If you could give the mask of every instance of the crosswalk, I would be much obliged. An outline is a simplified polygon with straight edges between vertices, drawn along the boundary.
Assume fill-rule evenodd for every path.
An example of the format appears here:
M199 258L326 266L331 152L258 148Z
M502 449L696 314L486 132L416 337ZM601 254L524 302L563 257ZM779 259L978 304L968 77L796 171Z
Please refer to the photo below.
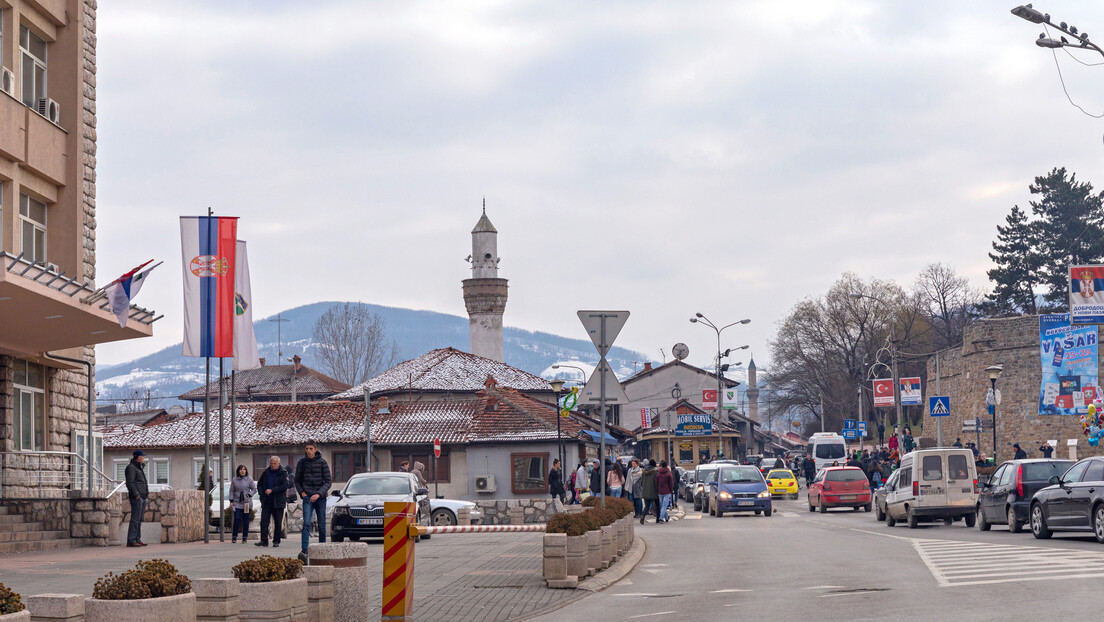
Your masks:
M941 587L1004 583L1011 582L1104 577L1104 553L1021 545L984 543L948 540L908 538Z

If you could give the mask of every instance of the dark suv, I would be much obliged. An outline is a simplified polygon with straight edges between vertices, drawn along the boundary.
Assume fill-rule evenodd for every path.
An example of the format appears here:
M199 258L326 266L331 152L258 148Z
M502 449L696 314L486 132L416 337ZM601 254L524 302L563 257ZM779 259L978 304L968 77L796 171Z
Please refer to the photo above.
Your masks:
M1031 499L1036 492L1050 485L1049 481L1052 476L1062 476L1074 463L1069 460L1047 459L1023 459L1007 461L1001 464L987 482L981 484L977 505L977 527L983 531L988 531L993 524L1007 524L1010 531L1017 534L1028 521Z
M1104 543L1104 457L1093 457L1079 461L1060 476L1051 476L1050 485L1036 492L1031 501L1029 518L1032 532L1035 537L1041 539L1049 538L1053 531L1091 531L1099 542Z

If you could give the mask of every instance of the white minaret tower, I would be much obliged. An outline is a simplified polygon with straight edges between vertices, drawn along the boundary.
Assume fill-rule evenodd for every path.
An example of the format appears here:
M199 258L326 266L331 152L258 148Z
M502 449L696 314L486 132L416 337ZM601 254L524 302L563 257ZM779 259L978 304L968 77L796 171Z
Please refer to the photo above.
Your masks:
M759 408L758 399L760 392L757 383L757 369L752 356L747 369L747 380L748 386L746 391L746 395L748 402L748 416L755 421L759 421Z
M498 277L497 231L486 215L484 198L483 214L472 231L472 254L469 258L472 268L472 278L463 281L463 294L469 317L470 349L471 353L504 363L503 330L503 315L507 300L507 280Z

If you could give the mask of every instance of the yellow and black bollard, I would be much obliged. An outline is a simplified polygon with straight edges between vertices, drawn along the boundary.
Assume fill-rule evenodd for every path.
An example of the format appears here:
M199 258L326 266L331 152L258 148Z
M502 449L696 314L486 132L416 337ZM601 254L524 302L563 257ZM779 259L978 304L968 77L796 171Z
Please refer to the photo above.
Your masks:
M415 545L419 535L416 517L416 504L404 502L384 502L384 548L381 621L412 621L414 561Z

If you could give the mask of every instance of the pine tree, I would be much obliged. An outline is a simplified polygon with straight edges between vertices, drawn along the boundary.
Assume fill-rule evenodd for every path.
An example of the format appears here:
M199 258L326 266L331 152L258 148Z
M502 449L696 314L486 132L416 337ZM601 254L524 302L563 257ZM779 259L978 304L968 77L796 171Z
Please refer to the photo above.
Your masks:
M989 255L997 267L987 272L988 277L994 284L994 290L989 296L984 311L987 316L1006 316L1037 313L1034 290L1039 282L1039 267L1041 260L1036 250L1036 229L1019 206L1013 206L1004 226L997 225L998 236Z
M1046 176L1037 177L1029 189L1032 194L1042 196L1039 200L1031 202L1032 213L1038 218L1031 225L1035 230L1035 250L1040 259L1038 273L1040 283L1046 287L1045 299L1049 308L1055 310L1065 310L1068 298L1068 272L1071 264L1098 263L1104 256L1104 193L1094 195L1092 186L1089 182L1078 183L1075 174L1067 176L1066 168L1055 168Z

